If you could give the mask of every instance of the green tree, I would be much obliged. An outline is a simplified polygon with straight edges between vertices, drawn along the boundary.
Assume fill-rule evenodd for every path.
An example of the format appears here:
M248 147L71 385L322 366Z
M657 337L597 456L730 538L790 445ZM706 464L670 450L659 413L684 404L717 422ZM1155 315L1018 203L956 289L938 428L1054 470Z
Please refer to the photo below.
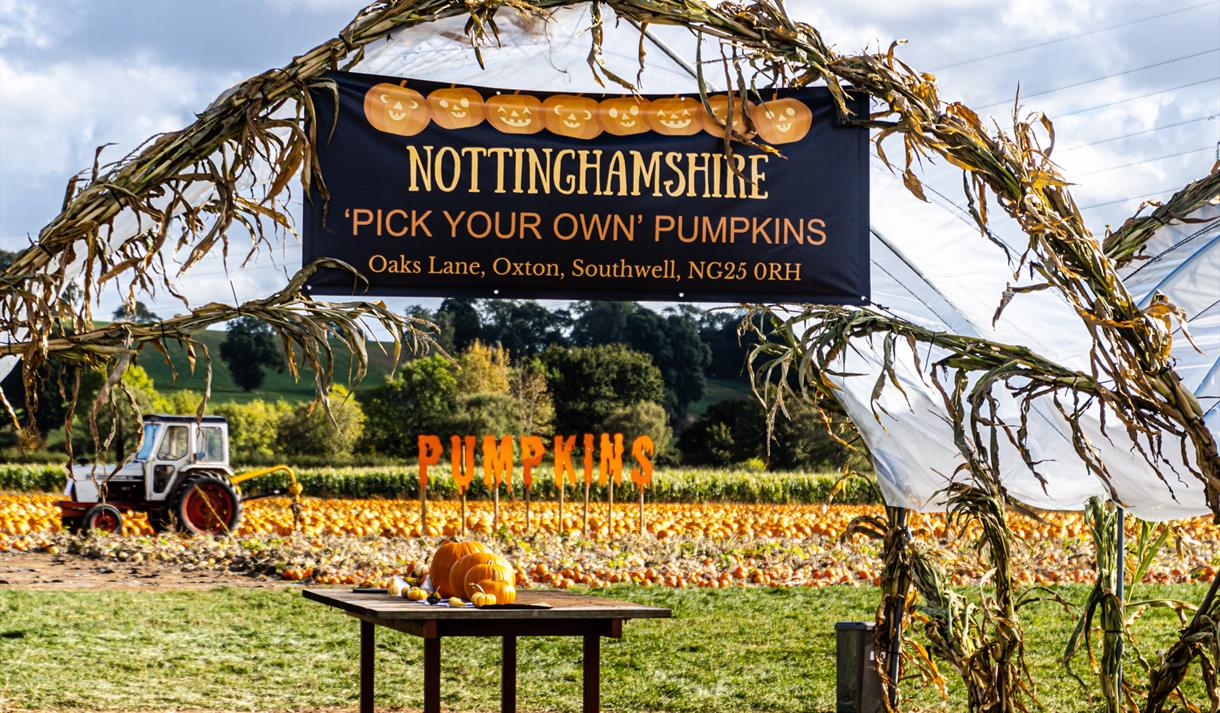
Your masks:
M395 376L387 377L383 384L361 395L361 400L367 419L364 442L364 448L384 455L405 458L415 457L417 450L417 437L422 434L445 434L453 419L458 392L455 365L438 354L413 360L403 365Z
M549 310L533 300L489 300L484 304L481 337L486 342L502 346L516 359L538 355L549 346L567 344L567 331L571 328L571 316L567 310Z
M534 357L520 361L512 370L510 381L510 393L518 402L521 414L521 433L526 434L534 434L543 435L552 433L555 416L555 406L547 381L545 365L540 358Z
M350 456L363 434L366 422L366 418L359 402L343 387L337 385L332 388L329 397L330 405L329 410L321 403L304 404L295 408L281 419L278 430L277 445L278 453L286 456L301 455L323 456L335 458Z
M246 403L228 402L217 405L214 410L216 414L225 417L228 424L230 443L230 460L235 463L266 463L277 456L277 441L281 421L293 411L293 407L282 401L272 402L256 399Z
M456 384L458 393L463 394L486 393L509 394L511 368L507 351L502 346L491 347L476 340L457 358Z
M609 417L623 407L642 401L660 402L664 395L664 388L660 373L647 355L632 351L620 344L594 347L550 347L542 356L548 370L548 382L555 405L556 428L561 432L572 434L603 431Z
M286 365L284 357L280 350L273 330L263 322L253 317L243 317L230 322L226 336L220 347L220 354L226 363L235 383L246 392L258 388L264 380L264 369L283 370Z
M113 458L117 461L129 455L128 451L134 451L142 432L142 415L156 412L161 401L152 380L142 367L132 364L127 367L120 379L109 391L108 397L100 404L97 419L98 436L103 446L113 430L111 445ZM77 405L73 439L74 451L80 453L94 453L94 444L90 429L90 416L99 395L107 379L107 374L101 370L90 369L82 377L80 397ZM132 406L132 400L139 407L139 415Z
M146 324L159 321L160 317L150 309L141 301L136 301L133 308L124 304L115 309L112 316L115 321L127 321Z
M507 435L518 435L523 433L521 411L516 400L511 395L500 393L478 393L461 397L446 430L453 434L466 434L479 436L490 435L499 437Z
M435 313L437 321L443 331L448 331L452 336L452 345L451 351L463 351L472 343L482 337L482 322L474 298L446 298Z
M606 431L616 433L622 433L628 441L638 436L647 435L652 438L656 455L663 454L668 447L672 434L666 411L660 404L648 401L641 401L616 410L606 421Z

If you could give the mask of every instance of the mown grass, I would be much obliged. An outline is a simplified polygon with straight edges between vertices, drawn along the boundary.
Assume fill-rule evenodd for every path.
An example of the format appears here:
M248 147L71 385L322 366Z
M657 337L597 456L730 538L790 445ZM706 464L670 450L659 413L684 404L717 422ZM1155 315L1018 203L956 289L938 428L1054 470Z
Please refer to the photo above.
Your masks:
M304 600L299 592L220 588L201 592L0 592L0 708L66 710L286 710L355 705L357 629L354 619ZM602 594L673 608L675 619L628 622L623 640L603 643L603 704L607 711L834 711L834 621L871 618L878 592L873 588L680 590L616 587ZM522 711L575 711L580 705L580 645L578 639L524 639L519 645L519 704ZM1073 623L1070 615L1050 604L1025 611L1028 653L1045 711L1072 713L1098 710L1085 691L1065 674L1056 661ZM498 711L499 645L495 640L450 639L443 642L443 694L446 710ZM381 707L421 707L422 646L417 639L386 631L378 639L377 697ZM1145 651L1154 652L1172 637L1178 625L1171 615L1158 610L1140 620L1136 629ZM910 710L962 711L960 690L948 671L950 700L944 703L933 688L908 684ZM1202 584L1144 589L1143 594L1196 600L1204 593ZM1086 587L1061 587L1070 600L1082 601Z

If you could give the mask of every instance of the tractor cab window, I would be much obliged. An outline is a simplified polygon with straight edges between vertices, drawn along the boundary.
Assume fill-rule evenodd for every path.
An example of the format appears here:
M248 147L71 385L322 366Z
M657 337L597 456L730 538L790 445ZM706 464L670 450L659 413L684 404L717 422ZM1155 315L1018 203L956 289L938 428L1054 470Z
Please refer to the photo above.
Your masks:
M224 462L224 441L221 427L202 427L199 432L199 451L198 460L205 462Z
M144 424L143 439L140 449L135 458L137 460L146 461L151 458L157 435L160 426L154 424Z
M189 450L189 436L187 427L183 425L173 425L168 427L162 441L158 454L158 458L164 460L180 460L186 457Z

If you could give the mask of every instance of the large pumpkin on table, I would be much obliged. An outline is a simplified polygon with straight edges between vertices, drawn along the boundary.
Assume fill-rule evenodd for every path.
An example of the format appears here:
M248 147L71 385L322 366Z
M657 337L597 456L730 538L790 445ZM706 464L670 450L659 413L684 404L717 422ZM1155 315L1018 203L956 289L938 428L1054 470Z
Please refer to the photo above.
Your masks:
M600 103L600 119L605 131L613 135L626 136L644 133L649 130L645 115L649 105L648 100L634 96L628 96L606 99Z
M754 107L750 111L751 117L760 138L770 144L782 144L800 141L808 134L812 123L812 113L808 106L795 98L782 98L765 102Z
M534 96L520 94L499 94L486 100L487 120L493 127L502 132L512 134L532 134L540 132L544 127L542 103Z
M479 552L486 552L487 548L478 542L464 541L466 542L450 541L441 545L433 556L429 569L429 576L433 586L441 597L452 597L462 593L453 591L450 587L450 578L452 567L461 559L467 555Z
M505 561L501 561L476 565L467 571L464 578L463 594L468 598L479 590L477 586L486 581L494 581L515 584L515 570Z
M646 113L651 128L657 133L676 136L689 136L700 132L702 128L700 117L705 111L700 101L690 97L676 96L671 98L653 99Z
M496 605L512 604L516 598L516 588L512 583L500 580L485 579L472 586L472 594L481 590L484 594L494 596Z
M434 90L427 96L430 107L432 120L443 128L452 130L474 127L481 123L485 117L484 103L481 95L473 89L464 87L453 87Z
M365 95L363 108L367 119L372 126L380 131L405 136L413 136L424 130L429 122L429 109L423 96L418 92L405 86L407 82L403 81L400 85L381 83L374 85Z
M449 579L451 591L455 592L458 597L466 596L466 581L467 573L473 568L480 565L497 565L511 570L511 566L506 559L497 554L487 551L483 551L465 555L452 566Z

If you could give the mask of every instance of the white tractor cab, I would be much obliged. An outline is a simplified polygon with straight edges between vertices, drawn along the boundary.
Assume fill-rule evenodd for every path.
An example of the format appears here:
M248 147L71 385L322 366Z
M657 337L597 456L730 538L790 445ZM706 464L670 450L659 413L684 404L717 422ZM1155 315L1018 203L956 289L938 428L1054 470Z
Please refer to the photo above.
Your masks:
M74 465L64 493L70 499L60 502L62 525L71 532L95 529L114 532L122 530L123 511L146 511L151 526L158 532L175 529L191 534L221 534L235 532L240 521L243 500L237 484L279 470L286 470L293 484L289 491L295 499L301 491L290 468L280 466L234 475L229 463L227 422L221 416L145 415L142 446L132 461L120 467L91 464ZM263 496L280 494L284 491L272 491Z

